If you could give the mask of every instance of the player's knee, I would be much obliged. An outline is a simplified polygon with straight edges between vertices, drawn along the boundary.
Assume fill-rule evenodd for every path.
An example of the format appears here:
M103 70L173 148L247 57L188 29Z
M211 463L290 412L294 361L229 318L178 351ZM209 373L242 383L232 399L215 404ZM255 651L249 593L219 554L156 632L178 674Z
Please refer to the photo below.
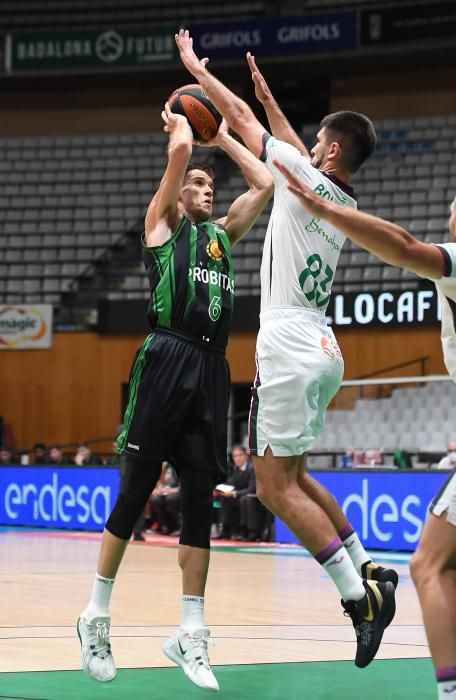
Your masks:
M212 497L213 487L213 483L206 483L194 484L190 490L184 489L182 493L182 526L180 538L180 544L207 549L210 549L210 535L213 513Z
M256 495L261 502L267 509L276 514L279 514L282 509L281 499L281 495L275 487L275 485L269 480L263 478L257 479L256 484Z
M129 540L132 534L134 527L136 521L141 514L147 501L149 495L148 491L143 493L119 493L117 500L106 524L106 529L114 536L125 540Z
M410 560L410 571L411 577L416 587L419 588L427 585L439 572L440 567L436 559L429 555L419 547L418 548Z

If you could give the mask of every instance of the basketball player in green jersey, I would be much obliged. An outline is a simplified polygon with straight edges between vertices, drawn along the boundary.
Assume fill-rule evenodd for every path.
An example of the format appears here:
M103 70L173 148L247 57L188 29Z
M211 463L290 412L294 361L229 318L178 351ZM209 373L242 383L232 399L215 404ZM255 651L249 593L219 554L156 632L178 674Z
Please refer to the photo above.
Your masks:
M445 364L452 379L456 382L456 199L451 203L449 225L451 241L438 244L430 244L417 240L403 228L383 219L359 212L351 211L323 199L279 162L278 167L287 179L289 190L296 195L306 210L323 221L330 221L343 231L351 240L389 264L407 269L434 282L440 299L442 311L442 323L441 338ZM432 502L419 544L410 566L422 609L425 627L435 669L439 700L456 700L456 469L453 469Z
M261 267L261 300L260 329L257 340L257 374L253 390L249 426L249 441L254 463L259 497L267 507L285 522L334 582L355 628L357 643L355 665L366 667L376 655L385 628L391 623L395 612L395 588L399 578L394 570L380 567L372 562L334 497L307 472L306 456L323 427L327 405L338 390L343 376L343 358L331 328L327 325L324 312L329 302L332 282L345 237L335 226L321 228L288 193L285 179L273 162L281 159L324 196L339 202L349 209L356 209L356 196L349 183L352 176L375 147L375 131L369 119L361 114L345 111L329 115L322 120L316 143L310 155L272 98L265 106L272 133L268 134L246 103L230 91L210 73L194 53L188 31L181 30L176 38L182 61L253 154L260 158L274 177L274 203L266 234ZM259 77L251 56L250 67L257 87Z
M173 114L167 103L162 114L169 137L168 163L159 187L148 209L143 240L145 265L151 287L151 298L148 315L152 331L136 356L130 376L129 399L118 448L127 458L127 473L104 531L96 576L90 601L78 620L83 670L100 681L111 681L117 673L109 641L110 616L109 603L115 577L134 526L160 476L163 461L171 462L181 477L182 527L178 554L183 590L181 627L163 646L164 653L182 668L191 681L202 688L218 690L218 684L211 670L208 655L209 630L204 626L204 594L209 562L213 488L226 469L228 409L231 377L225 356L234 300L234 275L230 249L253 225L272 193L273 185L271 176L246 148L230 136L224 122L210 145L218 145L237 163L249 186L249 190L236 199L223 219L210 223L214 191L214 177L211 169L189 165L192 149L192 132L185 117Z

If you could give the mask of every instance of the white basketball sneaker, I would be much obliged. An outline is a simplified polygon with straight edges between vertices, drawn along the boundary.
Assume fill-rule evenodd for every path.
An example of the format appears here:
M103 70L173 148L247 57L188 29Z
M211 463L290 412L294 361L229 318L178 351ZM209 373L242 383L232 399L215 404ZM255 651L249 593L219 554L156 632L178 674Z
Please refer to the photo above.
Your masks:
M186 675L193 683L202 688L215 691L219 690L219 685L211 669L208 653L208 645L210 642L210 632L207 628L203 628L190 633L179 628L163 645L162 650L168 658L181 667Z
M89 621L81 615L78 620L77 625L77 630L81 645L81 659L82 669L89 675L95 679L104 682L110 681L114 679L116 675L116 668L114 660L112 656L109 634L111 620L109 616L97 617Z

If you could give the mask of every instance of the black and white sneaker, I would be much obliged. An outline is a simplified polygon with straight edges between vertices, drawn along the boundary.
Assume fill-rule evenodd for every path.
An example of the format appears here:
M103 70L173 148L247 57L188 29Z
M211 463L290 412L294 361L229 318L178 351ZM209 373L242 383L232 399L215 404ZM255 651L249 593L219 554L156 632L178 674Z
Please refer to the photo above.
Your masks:
M162 649L166 656L172 661L181 667L188 678L196 685L204 689L219 691L219 686L211 668L208 653L208 645L210 642L210 631L206 628L199 629L191 633L179 628L163 645Z
M116 666L112 655L109 635L110 627L110 617L97 617L89 621L85 617L81 615L78 620L77 625L77 630L81 645L81 659L82 669L89 675L95 679L104 682L110 681L114 679L116 675Z
M350 616L357 636L357 647L355 665L360 668L366 667L374 658L380 645L385 628L389 625L395 615L395 587L389 580L385 583L380 582L363 580L363 584L367 594L360 601L341 601L346 615Z
M396 589L399 581L399 577L395 569L385 568L369 560L361 566L361 578L368 580L372 580L385 583L385 582L390 581Z

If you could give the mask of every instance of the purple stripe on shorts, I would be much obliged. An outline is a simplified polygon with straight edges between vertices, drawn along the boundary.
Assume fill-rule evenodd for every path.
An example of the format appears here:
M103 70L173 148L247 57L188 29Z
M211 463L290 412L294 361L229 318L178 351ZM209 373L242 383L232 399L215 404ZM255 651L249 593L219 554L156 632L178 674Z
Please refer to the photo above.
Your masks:
M259 402L257 389L261 384L259 373L259 369L257 369L254 385L251 391L252 395L250 407L249 424L249 450L251 454L256 454L257 448L257 422Z
M347 524L343 529L338 532L339 538L343 541L349 537L349 536L353 535L355 531L354 531L353 527L349 524Z
M451 667L443 669L438 669L436 672L436 681L440 682L456 680L456 665L455 667Z
M334 555L338 551L343 547L343 543L339 537L337 537L323 550L315 556L316 561L322 565Z

